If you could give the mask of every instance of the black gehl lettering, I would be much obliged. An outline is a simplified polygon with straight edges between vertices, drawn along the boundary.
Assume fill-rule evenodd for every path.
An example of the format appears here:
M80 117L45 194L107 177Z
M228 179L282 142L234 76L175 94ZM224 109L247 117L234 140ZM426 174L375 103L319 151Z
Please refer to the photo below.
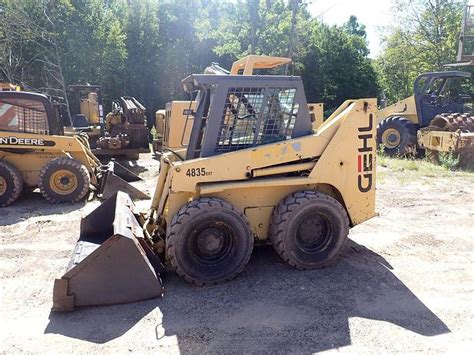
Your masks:
M358 180L358 189L363 193L369 192L371 190L373 183L373 174L372 170L373 168L372 164L373 158L373 147L369 145L369 140L373 139L373 133L369 133L367 134L359 134L358 137L361 140L362 146L358 148L358 152L362 154L362 162L361 171L359 171ZM357 130L360 132L371 132L373 128L373 115L370 113L367 127L362 127Z
M372 173L368 174L358 175L358 187L361 192L365 193L369 191L372 187ZM366 185L364 188L362 178L365 178L367 183L367 187Z
M363 157L363 172L372 171L372 153L368 153L370 154L365 154Z
M361 139L363 144L361 148L358 148L358 151L361 152L371 152L372 150L372 149L368 144L369 139L373 138L372 137L372 134L362 134L364 135L359 135L358 138Z

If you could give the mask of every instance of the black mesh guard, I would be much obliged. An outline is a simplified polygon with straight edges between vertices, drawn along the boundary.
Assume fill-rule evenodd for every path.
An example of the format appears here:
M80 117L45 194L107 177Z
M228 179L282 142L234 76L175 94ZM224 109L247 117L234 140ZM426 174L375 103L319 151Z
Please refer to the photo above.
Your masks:
M215 153L223 153L283 140L290 139L298 111L298 104L295 104L296 88L254 87L233 87L228 89L226 96L215 147Z

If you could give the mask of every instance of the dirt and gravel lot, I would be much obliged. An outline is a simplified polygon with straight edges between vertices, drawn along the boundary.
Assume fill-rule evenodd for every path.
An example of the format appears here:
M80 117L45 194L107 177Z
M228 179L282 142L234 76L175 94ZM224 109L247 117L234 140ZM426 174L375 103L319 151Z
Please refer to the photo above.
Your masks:
M166 294L164 298L124 305L81 309L70 313L51 313L53 280L64 272L78 234L80 218L96 207L98 203L52 206L47 204L38 193L29 193L13 206L0 210L0 353L88 353L98 351L109 353L147 352L164 353L310 353L320 351L367 352L472 352L474 328L474 174L465 172L452 173L420 162L408 163L383 158L379 170L377 200L379 216L351 230L351 243L337 265L321 270L301 272L289 269L268 246L257 249L242 275L230 283L208 288L191 287L172 274L165 274ZM139 161L141 175L148 181L140 186L152 192L158 163L148 158ZM146 209L148 201L138 205Z

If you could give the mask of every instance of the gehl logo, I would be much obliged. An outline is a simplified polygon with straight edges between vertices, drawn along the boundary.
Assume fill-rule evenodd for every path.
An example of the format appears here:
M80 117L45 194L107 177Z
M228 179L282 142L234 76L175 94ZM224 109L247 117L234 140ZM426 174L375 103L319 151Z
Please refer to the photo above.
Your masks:
M54 141L50 141L38 138L21 138L13 136L8 136L10 137L0 137L0 145L12 145L33 146L54 146L55 142Z
M359 191L365 193L371 190L373 183L373 162L374 154L373 139L374 139L372 131L373 127L373 115L370 113L369 118L368 126L359 128L358 129L359 132L358 137L360 141L360 145L358 149L358 187Z

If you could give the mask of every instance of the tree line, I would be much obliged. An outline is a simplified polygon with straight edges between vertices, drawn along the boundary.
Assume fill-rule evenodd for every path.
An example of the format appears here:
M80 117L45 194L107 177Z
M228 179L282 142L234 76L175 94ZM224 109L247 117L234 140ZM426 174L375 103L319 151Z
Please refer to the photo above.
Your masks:
M370 59L365 27L352 15L343 26L328 25L309 13L307 4L301 0L236 0L232 1L200 0L0 0L0 80L16 83L27 89L36 90L59 96L65 96L67 85L78 83L99 84L103 86L106 110L112 99L125 95L134 96L146 106L150 114L172 99L186 99L180 84L181 79L192 73L200 73L213 62L218 62L223 68L229 68L234 60L249 54L259 54L292 57L293 63L288 73L303 76L308 102L323 102L329 112L346 99L362 97L387 97L390 102L410 94L414 77L422 71L442 69L444 64L454 62L463 6L466 1L444 0L395 0L394 17L401 19L394 25L388 24L384 29L382 54L376 59Z

